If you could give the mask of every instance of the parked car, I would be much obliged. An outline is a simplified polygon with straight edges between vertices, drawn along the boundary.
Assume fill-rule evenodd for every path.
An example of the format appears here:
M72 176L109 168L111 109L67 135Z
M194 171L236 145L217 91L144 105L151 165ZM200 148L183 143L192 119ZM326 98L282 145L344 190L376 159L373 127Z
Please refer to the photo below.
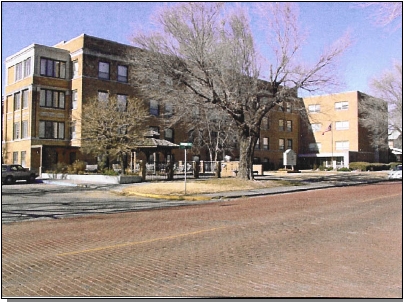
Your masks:
M388 175L388 179L391 180L398 179L402 180L402 165L397 165L393 170L389 171Z
M34 182L36 178L38 176L35 172L21 166L22 165L14 164L10 165L4 164L2 164L2 184L12 184L16 182L18 180L25 180L29 183Z

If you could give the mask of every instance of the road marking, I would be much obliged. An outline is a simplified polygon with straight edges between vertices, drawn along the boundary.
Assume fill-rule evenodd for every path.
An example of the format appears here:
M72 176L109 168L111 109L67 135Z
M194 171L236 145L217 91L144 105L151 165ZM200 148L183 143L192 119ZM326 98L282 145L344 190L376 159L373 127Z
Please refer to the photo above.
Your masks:
M90 249L85 250L75 251L58 254L56 255L59 256L66 256L80 254L94 252L109 249L119 248L129 246L141 244L154 242L162 240L174 239L187 236L203 233L210 232L226 228L228 228L228 226L224 226L220 227L203 230L187 233L176 235L164 237L157 238L141 241L134 242L130 242L122 244L113 245Z
M359 202L363 203L361 202L366 202L378 200L390 197L395 197L403 195L400 193L401 194L396 194L392 195L382 196L368 199L366 199Z

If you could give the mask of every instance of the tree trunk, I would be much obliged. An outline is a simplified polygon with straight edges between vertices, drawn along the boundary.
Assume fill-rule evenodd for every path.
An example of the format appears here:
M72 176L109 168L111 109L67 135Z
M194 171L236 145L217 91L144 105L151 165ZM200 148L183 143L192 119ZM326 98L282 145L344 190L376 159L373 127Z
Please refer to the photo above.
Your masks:
M238 178L248 180L253 180L254 176L253 171L253 165L254 149L257 142L258 137L254 136L248 135L242 132L239 137L240 148L239 169L237 176Z

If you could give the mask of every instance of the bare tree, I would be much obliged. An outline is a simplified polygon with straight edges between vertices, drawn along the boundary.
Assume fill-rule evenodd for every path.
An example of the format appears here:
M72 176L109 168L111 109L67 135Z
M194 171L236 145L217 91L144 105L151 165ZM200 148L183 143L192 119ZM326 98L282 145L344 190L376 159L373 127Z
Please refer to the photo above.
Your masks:
M334 65L337 59L349 45L349 40L344 37L326 49L316 62L311 65L304 65L297 57L306 36L300 32L295 3L261 3L258 8L266 31L270 34L266 42L271 50L270 54L264 54L270 64L269 79L264 81L260 58L249 23L247 12L239 6L227 11L224 3L200 2L190 2L165 6L155 17L155 23L158 27L155 32L135 34L133 41L136 45L146 50L147 59L138 69L144 93L160 99L168 99L177 106L177 111L186 114L186 109L205 103L213 104L216 109L227 113L233 120L238 133L240 162L238 177L245 179L253 179L253 161L254 149L260 134L260 125L263 117L280 103L297 99L297 89L303 89L314 91L326 85L335 83ZM150 80L150 74L162 75L170 79L173 85L160 86Z
M226 152L230 152L237 146L237 132L233 125L234 123L231 117L221 111L217 111L212 104L204 104L203 106L199 106L194 115L190 116L191 118L187 123L193 144L193 148L195 151L200 153L204 148L208 150L210 161L216 161L223 158Z
M372 78L370 82L370 86L373 93L378 99L374 99L366 103L362 108L365 113L363 120L363 124L373 133L375 133L387 122L389 131L398 131L401 135L402 131L402 66L401 62L395 62L392 69L384 71L380 76ZM376 109L381 105L380 99L387 104L388 110L380 112Z
M81 127L81 148L83 153L97 155L107 155L111 160L119 158L122 164L122 172L124 173L126 164L124 159L127 153L131 151L139 140L142 139L146 130L146 121L149 115L147 108L145 108L143 101L136 98L119 99L117 98L111 98L108 100L96 100L98 99L89 100L83 108L82 118L77 120Z
M371 17L375 22L376 26L384 27L388 26L394 23L397 23L394 28L395 29L401 26L402 6L402 2L389 2L383 1L381 2L367 2L359 3L357 7L363 8L367 8L372 9L372 13ZM397 21L400 17L400 22Z

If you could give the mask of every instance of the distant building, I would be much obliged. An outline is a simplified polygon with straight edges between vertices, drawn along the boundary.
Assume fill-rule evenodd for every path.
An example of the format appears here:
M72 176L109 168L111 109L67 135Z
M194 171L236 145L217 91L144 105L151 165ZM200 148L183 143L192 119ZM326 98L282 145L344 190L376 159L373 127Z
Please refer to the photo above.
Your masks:
M80 148L81 129L77 119L81 118L86 99L106 99L114 96L124 103L129 96L138 96L134 61L142 56L143 49L83 34L66 42L61 42L53 47L33 44L10 56L6 60L5 93L2 106L2 160L6 163L17 163L40 172L50 169L59 163L69 165L79 158L91 164L96 163L97 159L81 153ZM359 124L358 102L367 96L359 91L324 96L304 98L303 102L308 113L309 120L302 119L300 108L294 108L292 103L284 102L269 112L262 120L260 137L255 150L254 164L263 164L264 170L283 168L283 153L290 148L298 155L298 166L310 168L320 165L348 166L351 161L385 161L384 154L372 148L367 137L367 132ZM181 126L166 128L164 121L174 114L168 106L164 106L153 100L143 100L150 111L149 129L160 133L160 138L176 144L189 141L189 133ZM165 154L153 154L147 158L139 153L135 158L144 159L150 162L163 162L167 160ZM173 151L172 156L173 161L183 160L184 152L178 149ZM194 154L189 149L189 156L197 156L202 160L209 160L207 152L200 151L200 154ZM233 161L238 158L238 150L233 150L230 155ZM321 135L329 125L333 130Z
M359 119L361 113L359 103L366 100L369 96L359 91L346 92L302 98L307 114L307 119L301 118L299 161L299 166L309 168L321 166L332 167L348 167L350 162L364 161L367 162L388 162L387 136L384 140L386 145L376 148L372 146L367 130L360 124Z

